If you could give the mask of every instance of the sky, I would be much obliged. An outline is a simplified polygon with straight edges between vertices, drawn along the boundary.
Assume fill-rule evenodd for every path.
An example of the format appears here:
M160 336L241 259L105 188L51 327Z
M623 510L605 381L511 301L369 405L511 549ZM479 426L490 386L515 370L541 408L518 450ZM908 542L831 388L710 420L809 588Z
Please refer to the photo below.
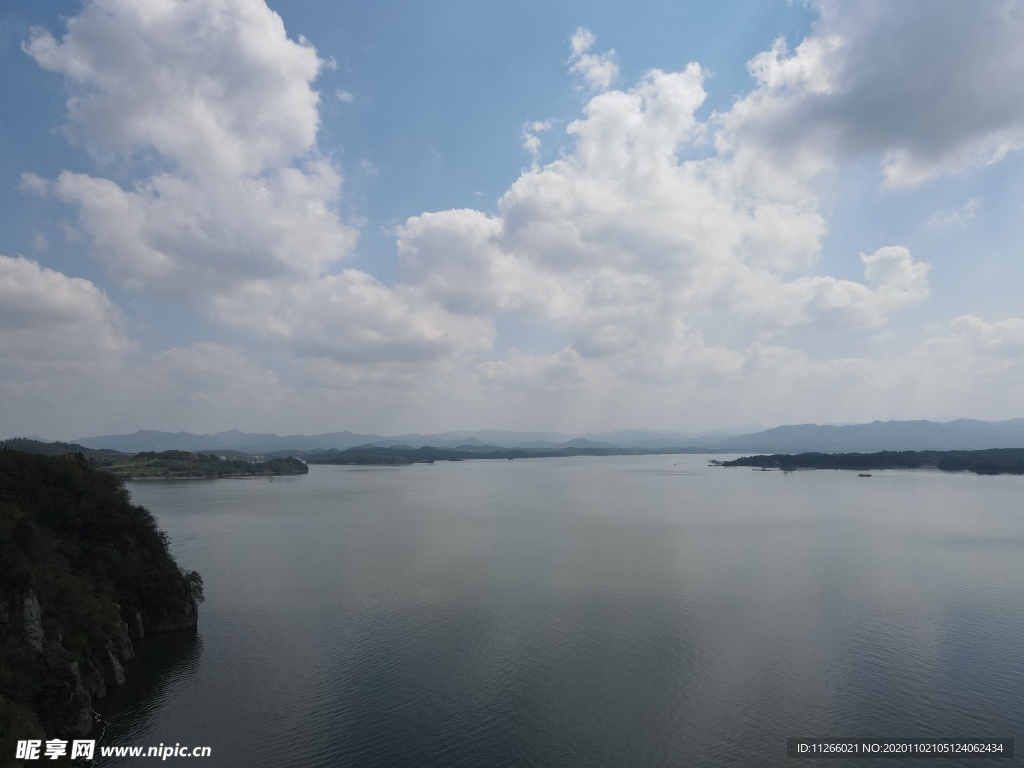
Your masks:
M64 439L145 429L313 433L346 430L387 434L489 428L575 432L641 428L699 432L742 425L964 417L997 420L1024 416L1024 46L1024 0L995 0L640 2L339 3L316 0L7 0L0 16L0 435Z

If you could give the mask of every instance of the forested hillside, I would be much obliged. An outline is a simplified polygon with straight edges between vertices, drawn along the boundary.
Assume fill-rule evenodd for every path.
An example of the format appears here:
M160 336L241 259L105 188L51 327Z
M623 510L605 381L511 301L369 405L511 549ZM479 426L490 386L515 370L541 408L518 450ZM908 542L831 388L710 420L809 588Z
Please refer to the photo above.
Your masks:
M122 662L134 657L132 642L148 633L195 627L198 603L202 598L202 581L198 574L181 570L169 552L167 537L147 510L133 503L121 480L94 467L82 456L43 456L0 448L0 765L13 754L15 739L83 735L92 727L91 701L125 680Z

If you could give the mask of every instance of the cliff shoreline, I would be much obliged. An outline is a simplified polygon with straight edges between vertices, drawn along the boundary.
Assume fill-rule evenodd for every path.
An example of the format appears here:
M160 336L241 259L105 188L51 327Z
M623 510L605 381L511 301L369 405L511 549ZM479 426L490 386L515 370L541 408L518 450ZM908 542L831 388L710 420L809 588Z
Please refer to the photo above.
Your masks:
M166 612L148 618L139 610L131 618L131 623L124 621L117 625L109 638L83 657L77 657L64 647L61 632L54 637L47 635L42 623L43 608L33 589L20 593L0 594L0 639L6 648L21 645L20 661L33 663L45 672L51 686L55 681L60 689L57 705L39 724L42 732L28 735L63 738L88 736L93 727L92 701L107 696L108 689L122 685L125 681L124 664L136 657L134 642L141 641L146 635L194 629L198 626L198 609L194 601L187 602L176 612ZM26 734L12 734L24 738ZM7 703L1 695L0 702Z
M70 738L87 736L93 728L92 702L125 681L124 664L135 657L135 644L149 634L195 629L198 623L198 604L204 599L200 575L180 569L169 551L169 539L146 508L134 505L123 481L91 465L83 456L43 456L0 449L0 766L7 765L16 740L30 738Z

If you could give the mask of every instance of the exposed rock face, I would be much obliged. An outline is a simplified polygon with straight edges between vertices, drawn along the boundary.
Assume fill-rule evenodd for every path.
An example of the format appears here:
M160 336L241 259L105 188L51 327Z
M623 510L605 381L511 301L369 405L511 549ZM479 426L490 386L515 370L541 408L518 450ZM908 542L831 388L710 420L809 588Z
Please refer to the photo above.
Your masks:
M15 629L18 612L17 601L14 596L0 589L0 641L10 636Z
M105 696L109 687L123 685L125 678L123 663L135 657L128 623L121 623L112 638L86 658L75 661L70 653L63 647L60 635L48 640L42 625L42 610L35 592L30 589L18 594L0 593L0 640L22 647L44 667L53 683L49 713L43 725L47 733L60 737L83 737L90 733L92 726L92 700ZM163 627L190 622L195 627L196 613L193 606L188 606L193 610L177 615L170 613L163 617ZM141 632L142 622L141 615L136 614L135 622Z
M136 611L132 619L128 625L128 632L131 640L139 640L143 638L145 634L142 615L140 611Z
M125 680L125 675L123 667L117 653L117 649L113 641L109 641L101 654L100 653L103 675L103 682L108 686L115 687L123 684Z
M92 661L87 660L82 663L81 676L83 687L91 694L92 698L102 698L106 696L107 692L103 677Z
M116 645L118 658L124 661L128 661L135 658L135 654L129 632L129 627L127 623L122 622L119 627L113 641Z
M33 657L46 671L52 687L48 690L49 703L46 722L42 723L47 732L69 737L88 735L92 726L92 700L94 695L92 682L83 678L79 665L62 645L60 639L47 639L42 624L42 610L36 594L32 589L11 593L0 590L0 638L11 651Z
M68 652L56 641L49 641L44 644L42 655L46 669L52 673L54 677L64 683L57 695L56 705L45 725L47 732L69 736L86 736L92 729L92 694L83 686L78 663L70 661Z
M148 634L196 628L198 619L198 610L196 604L193 600L189 600L172 607L145 615L143 619L144 631Z
M41 609L34 591L29 590L22 599L22 630L28 643L38 654L43 651L44 634L41 621Z

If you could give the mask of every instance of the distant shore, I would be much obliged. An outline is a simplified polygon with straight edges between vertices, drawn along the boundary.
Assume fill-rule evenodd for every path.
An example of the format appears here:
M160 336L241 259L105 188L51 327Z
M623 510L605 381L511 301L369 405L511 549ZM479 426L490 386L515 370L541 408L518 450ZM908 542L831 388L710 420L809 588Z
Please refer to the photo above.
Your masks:
M982 475L1013 474L1024 475L1024 448L1003 448L998 449L959 451L884 451L872 453L822 453L778 454L749 456L727 461L711 461L712 466L733 467L745 466L757 468L790 471L805 469L863 470L933 468L948 472L967 471Z
M123 480L139 481L153 479L161 480L176 479L207 479L282 476L308 473L308 466L300 460L292 457L271 458L264 461L251 461L240 459L221 458L214 454L202 454L179 451L146 452L107 463L96 462L97 467L109 472Z

